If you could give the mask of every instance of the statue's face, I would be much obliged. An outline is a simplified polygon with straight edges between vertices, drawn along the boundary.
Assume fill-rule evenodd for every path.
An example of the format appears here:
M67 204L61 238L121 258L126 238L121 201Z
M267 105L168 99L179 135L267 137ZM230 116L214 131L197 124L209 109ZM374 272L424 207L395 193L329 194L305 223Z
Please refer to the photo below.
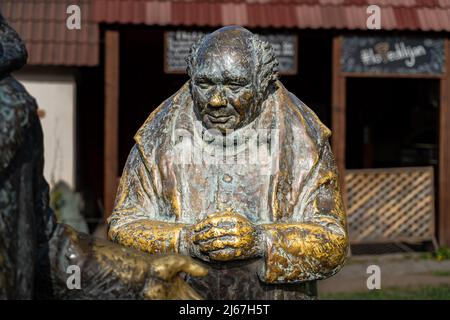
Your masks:
M239 48L219 44L212 49L205 49L201 57L199 57L195 73L192 80L192 94L194 102L194 108L197 115L201 120L206 128L219 130L222 134L226 134L230 130L234 130L243 126L251 122L258 115L259 111L256 101L256 97L257 93L255 89L254 78L253 62L248 58L252 56L245 45Z

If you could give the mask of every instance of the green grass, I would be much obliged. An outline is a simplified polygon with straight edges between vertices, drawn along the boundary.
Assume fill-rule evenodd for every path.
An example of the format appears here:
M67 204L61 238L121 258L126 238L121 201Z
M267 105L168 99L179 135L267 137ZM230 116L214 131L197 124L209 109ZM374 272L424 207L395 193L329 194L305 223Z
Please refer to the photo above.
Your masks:
M319 294L319 299L324 300L450 300L450 285L441 285L437 286L410 287L400 288L389 288L377 290L368 290L364 292L341 293L325 294Z
M442 277L450 277L450 271L444 270L437 270L432 272L432 275Z
M434 259L440 261L446 260L450 259L450 247L444 246L440 246L437 251L433 252L425 252L421 254L421 258L424 259Z

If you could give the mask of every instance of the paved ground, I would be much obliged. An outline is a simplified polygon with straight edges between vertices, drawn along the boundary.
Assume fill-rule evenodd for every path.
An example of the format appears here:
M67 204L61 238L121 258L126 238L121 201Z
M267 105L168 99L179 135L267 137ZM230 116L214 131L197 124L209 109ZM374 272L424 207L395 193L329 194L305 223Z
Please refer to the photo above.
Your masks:
M431 285L450 284L450 260L440 261L433 259L424 259L423 254L417 253L410 253L406 254L394 254L374 255L354 256L350 257L346 264L340 272L334 276L328 279L319 282L318 287L319 292L324 293L330 293L367 291L367 278L371 275L367 273L367 267L371 265L379 265L381 272L381 289L389 287L415 287L423 285Z

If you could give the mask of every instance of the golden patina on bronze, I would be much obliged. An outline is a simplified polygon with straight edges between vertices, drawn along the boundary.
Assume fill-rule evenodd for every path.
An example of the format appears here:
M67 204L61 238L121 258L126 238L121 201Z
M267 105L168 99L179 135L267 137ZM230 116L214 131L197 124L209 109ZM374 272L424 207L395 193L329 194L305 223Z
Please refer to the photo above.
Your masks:
M271 47L247 30L240 27L225 27L205 36L192 48L188 61L188 72L190 79L179 91L160 105L150 116L135 136L136 143L131 151L121 178L113 214L109 220L109 235L113 241L148 252L176 252L189 255L206 262L209 269L208 277L195 279L187 276L187 281L206 298L251 299L307 299L315 296L315 280L326 278L337 272L344 263L348 248L346 217L339 188L336 167L329 143L330 131L305 104L287 90L277 78L277 63Z
M157 221L139 221L125 225L124 226L119 233L116 229L109 229L109 238L116 242L120 243L126 246L132 247L152 254L157 253L178 253L178 247L180 232L184 226Z
M201 253L207 255L211 260L220 261L226 261L245 258L245 254L248 256L256 256L258 248L256 240L259 231L258 227L250 223L250 221L239 214L231 211L221 213L216 213L209 216L194 226L189 233L193 243L198 245Z
M80 233L65 225L58 225L53 236L49 242L49 258L52 270L51 277L53 294L57 297L68 299L118 298L123 299L201 299L201 296L197 293L179 277L179 272L185 272L195 276L203 276L207 273L207 269L197 263L194 263L190 257L175 255L150 255L123 246L119 246L105 240L93 238L88 235ZM79 290L67 290L67 271L69 266L78 266L81 272L80 277L81 281Z

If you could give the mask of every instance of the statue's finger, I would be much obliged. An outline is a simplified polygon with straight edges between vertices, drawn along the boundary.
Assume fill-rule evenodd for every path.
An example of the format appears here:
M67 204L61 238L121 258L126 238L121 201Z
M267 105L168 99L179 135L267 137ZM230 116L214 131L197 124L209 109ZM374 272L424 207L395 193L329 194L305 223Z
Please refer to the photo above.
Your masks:
M212 228L203 230L199 232L194 234L193 239L194 243L197 243L201 241L206 241L215 238L223 236L232 235L238 235L238 229L234 227L228 229L213 227Z
M238 227L235 225L233 227L229 228L217 227L213 227L209 229L198 232L193 235L193 240L196 244L202 241L207 241L212 239L221 237L226 236L242 236L250 233L254 230L250 226L246 226Z
M173 255L162 257L155 260L152 265L153 269L157 276L164 280L168 280L174 277L177 273L181 272L182 269L187 260L185 259L189 257Z
M182 267L180 271L180 272L184 272L192 276L199 277L205 276L208 272L207 268L196 262L193 259L189 258Z
M240 257L243 253L242 249L226 248L224 249L223 249L211 252L207 255L209 256L211 260L220 261L227 261Z
M215 227L222 226L226 226L230 227L236 225L239 221L237 215L218 215L220 216L215 216L210 218L210 224Z
M200 231L211 227L210 220L211 219L206 219L201 221L195 225L194 230L195 232L199 232Z
M216 216L211 216L200 222L195 226L194 231L197 232L213 227L226 227L230 228L236 225L242 225L245 221L239 218L239 216L235 215L218 215Z
M205 219L196 224L193 231L197 232L214 227L231 228L235 226L239 226L240 227L245 226L249 226L252 224L246 218L238 214L234 213L226 213L222 214L218 214L210 215Z
M223 237L212 240L211 241L203 242L199 244L199 248L201 252L206 253L213 251L224 249L229 247L234 248L239 248L244 247L249 243L249 239L246 237L240 237L234 236L232 237Z

